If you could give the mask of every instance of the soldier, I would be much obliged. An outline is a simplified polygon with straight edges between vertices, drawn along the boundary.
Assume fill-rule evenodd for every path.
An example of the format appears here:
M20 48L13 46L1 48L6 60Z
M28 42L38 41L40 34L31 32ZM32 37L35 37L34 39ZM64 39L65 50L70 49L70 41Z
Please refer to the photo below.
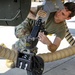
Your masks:
M39 41L43 42L42 43L47 45L49 51L54 52L56 51L64 37L65 37L66 27L65 28L66 22L65 20L68 20L72 18L75 14L75 3L71 2L68 2L64 4L64 9L56 11L57 12L50 13L50 14L47 21L45 25L45 28L49 35L50 34L55 34L56 36L53 43L51 42L49 38L45 35L44 34L43 32L39 32L38 39L39 37ZM31 19L27 18L26 19L26 20L17 26L15 28L15 34L18 39L19 37L19 41L18 41L14 44L12 48L15 50L21 51L25 49L26 41L25 37L27 37L31 32L33 27L36 20ZM46 12L43 11L44 10L39 10L37 14L42 17L47 14L46 13ZM45 14L41 14L41 12L42 12ZM37 47L35 50L36 52Z

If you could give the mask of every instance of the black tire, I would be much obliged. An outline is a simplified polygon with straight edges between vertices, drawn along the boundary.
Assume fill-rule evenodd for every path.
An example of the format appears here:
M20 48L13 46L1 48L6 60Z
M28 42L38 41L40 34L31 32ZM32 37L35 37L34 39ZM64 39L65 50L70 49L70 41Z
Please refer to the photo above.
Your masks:
M35 63L38 68L36 68L34 67L32 71L27 71L27 75L42 75L44 69L44 62L42 58L38 56L33 57L36 59L36 62L34 60L33 63ZM36 62L38 62L36 63ZM32 65L33 65L33 64ZM37 65L38 65L38 66Z
M31 0L0 0L0 26L16 26L22 23L27 17L29 13L31 6Z

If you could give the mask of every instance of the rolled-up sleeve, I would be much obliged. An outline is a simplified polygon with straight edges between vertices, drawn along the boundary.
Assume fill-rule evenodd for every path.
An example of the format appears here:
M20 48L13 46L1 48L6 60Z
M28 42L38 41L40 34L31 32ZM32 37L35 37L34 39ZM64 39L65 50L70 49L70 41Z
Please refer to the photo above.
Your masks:
M34 24L34 20L27 18L28 19L24 19L26 20L22 22L22 23L15 27L15 35L17 38L21 38L25 36L25 35L29 35L30 34Z

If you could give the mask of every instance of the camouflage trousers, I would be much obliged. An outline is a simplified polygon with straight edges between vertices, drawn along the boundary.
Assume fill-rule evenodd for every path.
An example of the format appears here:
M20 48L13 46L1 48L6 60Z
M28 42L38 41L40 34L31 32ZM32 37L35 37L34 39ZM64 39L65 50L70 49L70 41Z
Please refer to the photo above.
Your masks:
M27 53L25 52L29 53L30 51L30 50L26 48L26 38L24 38L26 37L22 38L16 42L16 43L12 45L12 49L15 50L19 51L25 53L23 52ZM36 46L33 50L34 53L37 53L37 49L38 49Z

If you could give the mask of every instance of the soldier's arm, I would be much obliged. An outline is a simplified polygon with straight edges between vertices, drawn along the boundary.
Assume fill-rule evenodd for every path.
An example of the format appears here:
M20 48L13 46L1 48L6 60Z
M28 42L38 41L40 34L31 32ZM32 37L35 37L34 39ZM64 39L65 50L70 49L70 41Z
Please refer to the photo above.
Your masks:
M28 29L28 26L31 27L29 26L30 22L28 25L29 19L35 20L36 19L37 7L31 7L30 11L25 21L22 22L22 23L15 27L15 36L18 38L22 38L24 35L25 37L25 35L28 31L29 27Z
M57 37L56 37L53 43L50 41L48 45L47 45L49 50L52 52L55 52L59 46L61 42L61 38Z
M65 38L67 41L71 46L75 45L75 41L68 28L66 24L65 27L66 25L66 33Z

